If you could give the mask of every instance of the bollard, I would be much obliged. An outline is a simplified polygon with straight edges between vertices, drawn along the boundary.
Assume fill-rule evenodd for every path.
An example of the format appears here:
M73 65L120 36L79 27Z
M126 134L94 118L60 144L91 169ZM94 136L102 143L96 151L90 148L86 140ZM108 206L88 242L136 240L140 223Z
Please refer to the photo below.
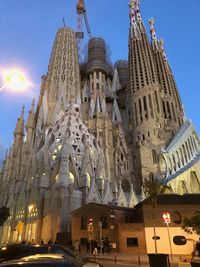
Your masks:
M114 257L115 265L117 263L117 259L116 252Z
M140 252L138 252L138 265L140 266L141 265Z

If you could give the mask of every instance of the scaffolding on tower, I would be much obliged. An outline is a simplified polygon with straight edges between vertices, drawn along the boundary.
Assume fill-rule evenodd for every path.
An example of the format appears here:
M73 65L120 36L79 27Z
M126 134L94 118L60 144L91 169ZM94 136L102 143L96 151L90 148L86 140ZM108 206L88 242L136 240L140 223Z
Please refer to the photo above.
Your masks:
M78 0L77 5L77 28L76 37L78 50L79 62L83 61L82 60L82 40L84 39L83 24L83 17L84 19L87 31L90 40L92 37L89 24L87 13L85 5L84 0Z

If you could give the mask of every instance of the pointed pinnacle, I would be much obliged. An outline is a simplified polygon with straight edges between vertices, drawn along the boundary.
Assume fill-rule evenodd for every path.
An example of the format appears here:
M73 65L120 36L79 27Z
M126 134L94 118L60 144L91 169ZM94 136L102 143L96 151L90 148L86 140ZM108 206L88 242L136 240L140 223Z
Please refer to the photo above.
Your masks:
M23 104L21 113L21 117L23 120L24 116L25 106Z
M160 45L163 50L164 50L164 43L165 43L163 38L161 38L160 41Z
M31 112L34 113L35 100L35 98L33 98L32 103Z

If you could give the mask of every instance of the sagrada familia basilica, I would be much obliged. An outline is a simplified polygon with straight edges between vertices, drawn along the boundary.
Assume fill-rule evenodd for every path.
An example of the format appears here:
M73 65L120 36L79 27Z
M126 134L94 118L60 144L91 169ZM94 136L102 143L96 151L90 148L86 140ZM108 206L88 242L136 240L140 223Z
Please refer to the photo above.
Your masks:
M0 206L6 206L10 208L11 215L0 231L1 242L28 240L55 240L57 233L70 233L70 218L71 212L90 202L125 207L133 207L145 197L142 188L144 179L158 179L170 187L169 193L200 193L200 140L191 121L185 117L183 107L176 83L166 55L163 40L159 40L155 32L154 20L150 19L150 26L151 40L149 40L146 31L140 12L138 0L130 0L129 52L128 61L120 60L113 65L109 60L106 42L100 38L90 38L88 45L87 56L83 62L79 64L76 39L74 31L67 27L63 27L58 30L53 47L47 73L42 77L40 94L37 103L33 101L26 123L24 119L24 106L14 131L14 141L5 159L0 175ZM16 227L22 227L21 231L16 231Z

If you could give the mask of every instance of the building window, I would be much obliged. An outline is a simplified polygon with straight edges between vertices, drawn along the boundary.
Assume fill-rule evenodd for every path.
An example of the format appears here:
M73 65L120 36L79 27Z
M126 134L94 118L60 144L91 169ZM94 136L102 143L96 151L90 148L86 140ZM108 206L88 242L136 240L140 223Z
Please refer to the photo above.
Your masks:
M102 227L102 229L107 229L108 227L108 222L107 217L104 213L101 217Z
M127 238L127 247L138 247L138 238Z
M84 214L81 218L81 230L87 230L87 226L88 220L86 216Z
M157 156L155 150L152 150L152 160L154 164L157 163Z

